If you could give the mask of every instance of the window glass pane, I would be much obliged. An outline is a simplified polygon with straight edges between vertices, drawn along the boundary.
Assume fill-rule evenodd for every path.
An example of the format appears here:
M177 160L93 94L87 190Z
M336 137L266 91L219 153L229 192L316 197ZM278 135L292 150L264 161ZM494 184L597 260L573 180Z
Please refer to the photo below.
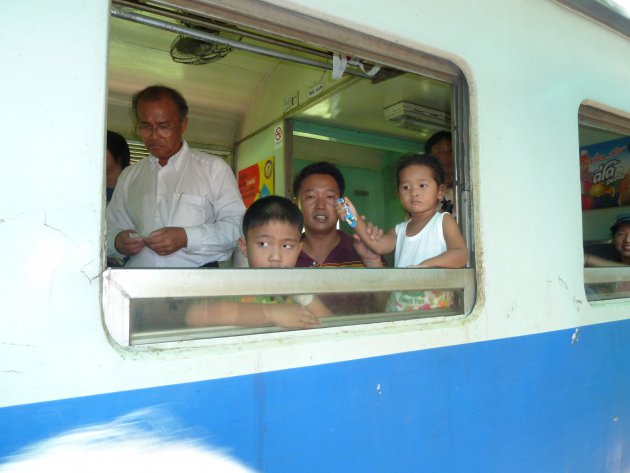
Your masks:
M413 319L427 317L445 317L463 314L463 290L443 290L407 291L386 291L367 293L318 294L246 296L224 296L205 298L168 298L136 299L131 302L131 344L138 344L200 338L212 338L303 329L304 330L339 326ZM360 304L361 314L349 315L343 312L331 312L331 316L312 319L303 315L302 308L309 306L318 300L328 308L335 308L341 299L342 303L352 300Z
M110 269L104 273L104 310L106 323L113 338L123 346L134 344L183 339L208 338L280 331L285 329L255 313L246 312L256 304L260 304L285 308L302 304L317 314L322 314L321 309L310 305L313 298L321 301L327 312L320 316L321 324L317 328L433 317L460 316L469 313L473 305L475 292L474 273L472 269L449 270L441 269L289 269L153 270ZM201 323L186 322L186 315L192 305L222 303L229 306L225 312L216 310ZM242 308L239 327L234 327L236 310ZM217 324L206 328L193 326Z

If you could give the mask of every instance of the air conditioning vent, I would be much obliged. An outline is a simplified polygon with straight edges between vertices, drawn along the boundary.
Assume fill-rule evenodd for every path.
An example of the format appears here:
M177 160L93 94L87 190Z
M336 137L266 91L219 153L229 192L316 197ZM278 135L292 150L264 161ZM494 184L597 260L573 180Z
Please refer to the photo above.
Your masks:
M450 114L424 106L402 101L384 108L384 115L386 120L391 121L395 126L419 131L424 130L450 130Z

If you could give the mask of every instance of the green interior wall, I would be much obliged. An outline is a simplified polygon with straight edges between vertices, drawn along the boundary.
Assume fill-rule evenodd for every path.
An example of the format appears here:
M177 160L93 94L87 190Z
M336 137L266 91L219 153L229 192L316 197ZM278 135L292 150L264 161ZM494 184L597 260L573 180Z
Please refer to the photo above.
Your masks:
M609 240L611 236L610 228L615 221L617 216L622 213L630 212L630 207L624 206L626 207L616 207L586 211L582 212L583 230L583 240L587 242Z
M295 132L305 132L313 135L330 137L335 141L346 145L380 150L382 154L380 168L358 166L339 163L340 157L335 157L335 163L344 176L346 186L345 195L350 198L361 215L365 215L366 219L386 231L387 231L406 218L398 198L396 172L397 163L401 156L422 150L423 144L416 141L400 139L351 129L347 129L295 120L293 124ZM312 163L294 155L293 160L293 176L297 175L305 166ZM343 221L340 225L341 230L352 235L352 231ZM386 256L387 263L393 267L393 254Z

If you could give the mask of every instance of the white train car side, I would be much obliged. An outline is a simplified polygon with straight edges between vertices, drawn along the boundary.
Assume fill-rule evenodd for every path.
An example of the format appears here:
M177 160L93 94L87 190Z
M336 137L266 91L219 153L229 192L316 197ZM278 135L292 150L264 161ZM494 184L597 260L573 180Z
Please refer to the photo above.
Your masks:
M583 254L583 229L597 213L583 213L580 204L579 125L585 109L618 129L630 129L630 38L552 0L405 2L374 4L358 1L174 0L165 4L241 21L266 31L342 45L371 59L417 73L427 58L461 72L463 96L455 96L461 136L460 150L467 164L467 215L474 285L465 289L475 304L458 316L386 321L308 330L141 344L123 343L104 315L116 275L104 266L104 132L107 128L108 50L112 6L105 0L65 0L39 5L10 0L0 4L4 52L2 136L7 149L0 212L0 240L4 249L0 340L0 458L6 460L26 446L74 428L106 422L135 411L160 406L183 432L226 450L257 471L511 471L630 472L630 301L626 298L595 302L587 300ZM281 271L277 279L315 293L345 276L342 269L310 273ZM397 279L396 269L384 269L385 279L362 270L345 285L360 284L363 291ZM154 287L143 295L171 289L172 283L150 271L138 277ZM247 275L241 281L253 293L262 289L261 277ZM630 280L620 269L614 278ZM607 223L613 209L600 218Z

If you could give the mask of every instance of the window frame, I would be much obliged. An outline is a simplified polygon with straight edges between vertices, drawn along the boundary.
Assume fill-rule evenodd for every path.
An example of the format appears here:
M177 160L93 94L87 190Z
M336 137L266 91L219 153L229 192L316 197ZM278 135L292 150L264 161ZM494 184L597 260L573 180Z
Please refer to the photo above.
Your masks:
M413 323L425 323L466 316L471 312L476 299L475 266L469 145L469 94L467 82L462 71L450 61L409 47L257 0L198 1L180 0L175 2L161 1L161 5L282 36L365 59L369 61L449 83L452 91L451 109L453 141L455 192L458 197L458 220L469 249L469 263L466 269L425 269L421 270L379 269L327 269L318 271L311 269L231 269L209 270L187 269L106 269L103 273L103 305L104 319L111 338L122 347L144 344L160 344L165 347L174 341L178 347L183 341L202 338L199 329L166 331L134 341L130 328L130 304L134 298L175 297L206 297L217 296L351 292L367 292L428 289L463 290L462 311L430 312L430 319L423 320L428 314L413 312ZM246 327L237 329L234 335L256 334L263 331L268 337L275 328L251 329ZM401 313L394 316L381 314L380 324L388 324L410 317ZM372 328L376 321L369 314L362 318ZM343 325L344 330L358 330L359 325ZM339 324L325 321L321 327L332 327ZM347 316L355 321L359 321L362 316ZM312 334L312 329L298 332ZM284 329L279 335L286 336ZM216 338L207 340L212 343Z
M343 327L350 330L358 323L386 323L413 318L414 320L429 317L431 321L470 314L475 301L475 272L473 268L457 269L443 269L345 268L335 269L331 268L251 269L122 269L110 268L103 272L103 309L107 328L110 335L118 345L125 347L150 343L181 341L188 339L209 338L214 330L216 336L235 335L263 334L285 330L272 327L231 327L225 330L220 327L211 327L200 329L188 329L166 330L136 337L131 331L130 308L133 299L176 298L280 294L284 295L303 294L341 293L444 289L463 290L462 312L451 310L418 311L410 313L379 313L342 316L344 321L354 322ZM335 316L329 321L323 320L322 328L338 326ZM199 336L205 332L209 337ZM300 331L306 333L316 329ZM180 281L176 286L172 281Z
M604 25L620 33L630 39L630 19L612 7L605 4L597 0L556 0L556 2L564 5L573 10L583 14L595 21Z
M585 126L598 129L609 132L630 136L630 115L619 110L613 110L609 107L591 100L584 100L580 105L578 111L578 126ZM630 267L626 268L620 267L584 267L584 286L586 291L586 286L597 284L628 282L630 281ZM608 306L612 302L625 301L629 298L621 297L612 292L610 297L590 297L586 294L586 300L594 307ZM580 146L578 142L578 151ZM577 162L578 156L575 157Z

